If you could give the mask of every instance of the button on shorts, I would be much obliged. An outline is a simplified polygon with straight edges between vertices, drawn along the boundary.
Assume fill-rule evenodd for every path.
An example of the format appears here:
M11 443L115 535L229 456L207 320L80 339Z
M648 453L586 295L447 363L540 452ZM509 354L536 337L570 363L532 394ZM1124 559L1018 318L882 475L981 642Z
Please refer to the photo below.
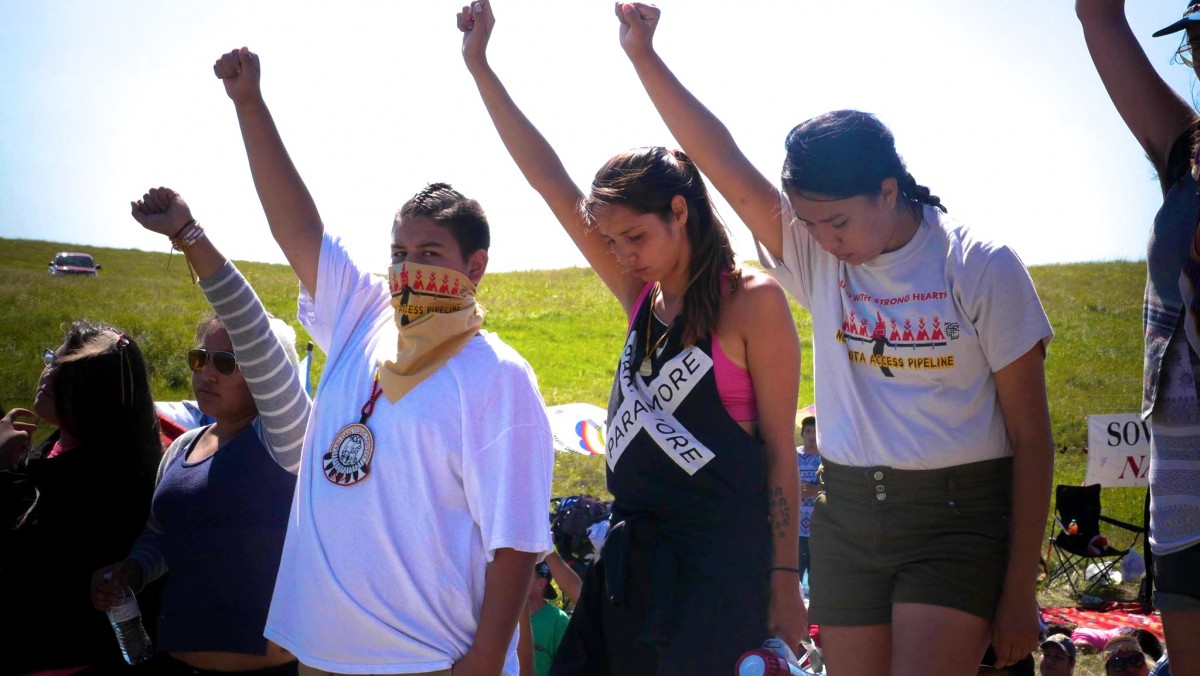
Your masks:
M998 602L1007 565L1011 506L1012 458L1003 458L933 470L898 470L887 467L851 467L823 461L825 492L816 500L811 525L810 618L815 624L833 626L860 626L892 623L892 604L911 603L949 607L991 620Z

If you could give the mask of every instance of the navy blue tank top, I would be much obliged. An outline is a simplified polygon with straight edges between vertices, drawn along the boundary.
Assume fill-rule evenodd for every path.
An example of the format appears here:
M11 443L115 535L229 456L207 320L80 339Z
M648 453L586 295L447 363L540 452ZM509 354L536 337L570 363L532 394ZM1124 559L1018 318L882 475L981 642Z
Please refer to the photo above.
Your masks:
M167 465L153 499L153 511L163 529L163 552L169 571L161 607L159 648L169 652L215 651L265 655L267 642L263 633L279 565L296 478L281 468L261 442L254 425L249 426L212 456L193 464L187 462L200 433Z

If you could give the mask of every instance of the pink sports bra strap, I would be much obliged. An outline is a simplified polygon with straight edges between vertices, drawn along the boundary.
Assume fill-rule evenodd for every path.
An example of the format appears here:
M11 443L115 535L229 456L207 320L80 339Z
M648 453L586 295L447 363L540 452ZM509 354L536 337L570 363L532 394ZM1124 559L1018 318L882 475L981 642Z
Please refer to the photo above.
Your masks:
M712 350L714 374L720 400L732 418L739 422L756 421L758 417L757 404L752 379L748 370L734 363L721 346L717 333L713 331L712 336Z

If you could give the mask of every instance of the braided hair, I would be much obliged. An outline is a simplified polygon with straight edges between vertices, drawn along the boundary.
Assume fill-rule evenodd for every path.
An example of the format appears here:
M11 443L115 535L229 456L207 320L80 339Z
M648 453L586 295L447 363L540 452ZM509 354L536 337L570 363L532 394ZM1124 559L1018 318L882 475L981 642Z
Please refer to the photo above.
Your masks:
M406 202L396 214L394 220L398 223L402 218L425 217L450 231L459 246L464 261L477 250L490 248L490 229L485 213L478 202L463 195L447 183L436 182L427 185Z
M831 111L806 121L791 130L785 143L786 157L782 173L782 183L786 191L803 195L811 199L838 200L860 195L873 195L879 192L881 182L888 178L896 178L900 193L913 208L926 204L947 212L939 197L932 194L929 188L917 183L896 151L894 136L873 114L854 110Z

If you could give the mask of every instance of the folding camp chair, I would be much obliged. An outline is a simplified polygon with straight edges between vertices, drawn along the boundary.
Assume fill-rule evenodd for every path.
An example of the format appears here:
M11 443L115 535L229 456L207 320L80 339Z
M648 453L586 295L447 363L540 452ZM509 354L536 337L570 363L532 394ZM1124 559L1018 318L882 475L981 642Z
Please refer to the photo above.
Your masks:
M1064 581L1076 596L1086 595L1107 583L1110 573L1145 533L1144 528L1101 515L1101 484L1086 486L1056 486L1056 522L1061 532L1049 540L1049 571L1047 585L1060 580ZM1132 538L1124 548L1116 548L1111 541L1102 547L1093 546L1093 539L1100 534L1100 522L1131 532ZM1097 564L1100 570L1090 578L1085 574L1090 564ZM1072 522L1075 526L1075 533L1070 532Z

